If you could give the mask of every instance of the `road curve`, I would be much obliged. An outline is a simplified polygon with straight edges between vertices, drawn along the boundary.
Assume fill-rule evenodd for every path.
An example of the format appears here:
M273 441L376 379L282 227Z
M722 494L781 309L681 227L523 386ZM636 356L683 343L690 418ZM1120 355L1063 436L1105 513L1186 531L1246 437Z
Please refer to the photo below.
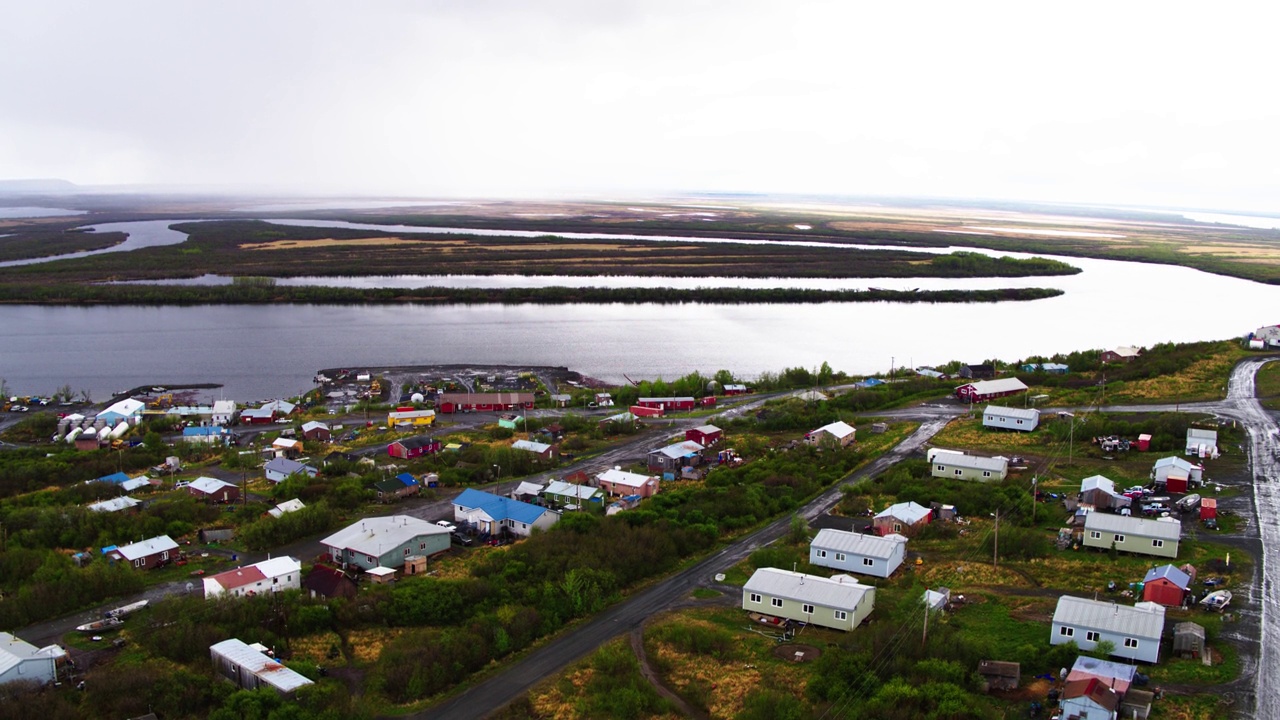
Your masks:
M696 587L712 581L715 574L727 570L742 561L753 552L783 536L790 524L790 517L782 517L759 530L738 540L704 560L635 594L460 694L426 710L404 717L437 720L471 720L491 715L526 693L536 684L598 648L606 642L639 626L648 618L689 594ZM910 436L892 450L834 485L800 510L799 514L810 521L840 501L840 486L846 482L876 475L918 450L955 415L950 413L945 417L927 420Z

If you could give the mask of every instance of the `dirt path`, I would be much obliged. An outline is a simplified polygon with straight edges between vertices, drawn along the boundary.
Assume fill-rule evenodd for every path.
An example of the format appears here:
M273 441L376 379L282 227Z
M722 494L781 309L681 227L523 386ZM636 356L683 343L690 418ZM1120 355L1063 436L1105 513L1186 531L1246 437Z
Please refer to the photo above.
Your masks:
M660 695L672 703L680 713L687 717L703 720L709 720L709 716L697 710L673 690L663 683L648 658L643 644L643 625L633 629L629 634L630 644L639 662L641 673Z

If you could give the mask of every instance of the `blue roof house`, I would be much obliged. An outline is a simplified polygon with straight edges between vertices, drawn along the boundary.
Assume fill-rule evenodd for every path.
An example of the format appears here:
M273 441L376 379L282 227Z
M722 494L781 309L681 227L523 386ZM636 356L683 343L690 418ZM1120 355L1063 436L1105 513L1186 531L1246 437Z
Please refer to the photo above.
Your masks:
M483 533L498 534L504 529L517 536L528 537L534 528L546 529L558 522L559 514L543 507L469 488L456 497L453 503L455 520L459 523L468 523Z
M413 487L418 486L418 482L411 473L401 473L394 478L406 487Z

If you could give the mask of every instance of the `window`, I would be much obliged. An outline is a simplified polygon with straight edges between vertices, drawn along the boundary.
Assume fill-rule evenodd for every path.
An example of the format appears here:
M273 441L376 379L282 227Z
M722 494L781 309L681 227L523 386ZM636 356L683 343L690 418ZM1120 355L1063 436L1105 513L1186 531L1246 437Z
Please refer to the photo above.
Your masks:
M835 557L836 561L845 561L847 556L843 553L837 553Z
M750 602L757 604L761 602L762 598L760 594L756 593L751 593L749 597L750 597Z
M865 566L874 566L874 560L870 558L863 558L861 563Z
M893 525L893 529L896 533L902 531L903 527L900 523L895 522Z
M941 472L945 472L945 466L941 465L936 466L936 471Z
M1125 540L1125 536L1122 534L1114 534L1113 538L1115 543L1123 543Z
M527 529L528 525L525 523L521 523L521 528L523 529Z
M1139 642L1136 638L1132 638L1126 637L1124 641L1124 647L1134 649L1138 648Z
M1160 539L1152 539L1152 546L1155 548L1162 548L1164 545L1164 541Z
M1099 531L1091 531L1090 534L1090 538L1093 539L1100 539L1101 537L1101 532Z
M366 555L367 562L371 563L376 562L375 557Z
M1021 419L1017 419L1016 422L1019 425L1023 424L1023 420Z
M1096 631L1086 631L1086 641L1091 642L1097 642L1100 638L1100 634Z
M835 619L841 621L847 620L848 616L846 611L840 610L835 610L834 613Z
M957 476L961 476L963 473L962 469L955 469L954 471L954 475Z
M771 601L772 606L778 608L783 608L783 600L779 598L772 598Z
M989 471L983 471L983 478L987 478L991 477L991 472Z
M814 611L814 606L811 604L802 604L802 610L805 614L809 614L811 615Z
M827 551L823 550L818 550L817 553L817 557L822 558L826 558L827 556Z
M411 551L410 548L406 547L403 552L404 556L408 557Z
M1060 629L1060 635L1066 637L1074 637L1074 628L1066 626L1062 626Z
M136 567L140 567L142 566L144 561L141 559L137 559L133 561L133 566Z
M426 548L426 543L424 542L422 543L420 543L420 550L425 550Z

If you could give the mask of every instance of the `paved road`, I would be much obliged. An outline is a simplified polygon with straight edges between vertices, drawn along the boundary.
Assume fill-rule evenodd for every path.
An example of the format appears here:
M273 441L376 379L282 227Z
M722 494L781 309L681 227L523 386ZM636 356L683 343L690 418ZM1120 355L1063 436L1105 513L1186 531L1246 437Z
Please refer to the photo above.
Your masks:
M408 717L438 720L470 720L491 715L530 690L536 684L593 651L609 640L640 626L647 618L684 598L696 587L713 582L715 574L726 571L741 562L753 552L784 535L791 519L784 517L731 544L719 552L615 605L588 622L532 652L526 657L448 701ZM925 421L917 431L888 453L832 487L802 509L799 514L811 521L839 502L841 484L876 475L919 449L950 420L950 415Z

